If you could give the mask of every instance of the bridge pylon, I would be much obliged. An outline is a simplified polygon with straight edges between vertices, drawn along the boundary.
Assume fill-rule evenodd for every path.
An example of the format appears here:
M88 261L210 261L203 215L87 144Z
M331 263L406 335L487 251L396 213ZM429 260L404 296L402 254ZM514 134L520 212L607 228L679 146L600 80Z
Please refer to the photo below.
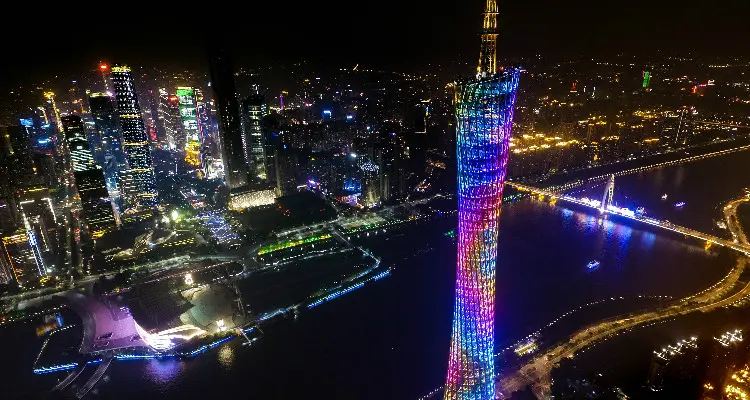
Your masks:
M608 209L611 204L612 204L615 180L615 176L613 173L606 184L600 208L600 212L603 212Z

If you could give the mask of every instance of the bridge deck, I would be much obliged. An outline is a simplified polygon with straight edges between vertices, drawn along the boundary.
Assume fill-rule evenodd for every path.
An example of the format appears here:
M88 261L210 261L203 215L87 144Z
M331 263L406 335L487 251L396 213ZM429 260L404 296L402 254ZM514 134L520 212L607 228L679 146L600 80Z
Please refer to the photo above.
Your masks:
M525 185L512 182L505 182L520 191L528 192L534 194L547 196L553 199L565 201L593 209L605 214L615 215L643 223L656 227L668 230L715 244L740 252L746 255L750 255L750 248L746 245L713 236L688 228L676 225L667 221L663 221L645 216L641 217L625 214L617 209L613 210L605 207L597 206L578 198L571 196Z

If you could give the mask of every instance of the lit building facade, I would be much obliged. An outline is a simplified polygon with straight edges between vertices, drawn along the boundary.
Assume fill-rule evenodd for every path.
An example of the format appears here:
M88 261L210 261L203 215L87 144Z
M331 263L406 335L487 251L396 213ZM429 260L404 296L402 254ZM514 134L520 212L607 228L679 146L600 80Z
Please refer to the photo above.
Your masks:
M497 6L494 0L488 0L486 5L478 71L475 79L459 82L455 86L454 99L456 118L459 219L457 267L454 316L444 399L485 400L495 399L494 339L495 287L498 229L503 187L506 172L515 99L520 71L513 68L498 72L496 65L496 48Z
M115 227L117 219L115 209L106 184L104 172L99 166L95 164L87 142L84 136L83 124L80 118L74 115L62 116L62 122L70 151L71 161L76 185L82 205L83 216L87 224L92 237L96 239L101 236L107 231Z
M114 101L112 97L105 93L92 93L89 97L89 107L102 145L103 161L102 165L109 196L119 209L123 206L120 197L120 171L126 170L127 165L122 148L122 137L119 127L118 116L114 107Z
M96 169L97 165L95 164L92 152L90 150L89 145L81 118L75 115L67 115L61 117L61 122L69 150L71 166L74 172L87 171L85 170Z
M197 106L195 94L195 89L191 87L178 87L176 91L179 107L179 113L182 129L182 133L185 137L184 142L185 160L188 165L196 169L200 169L201 163L200 153L202 140L200 128L197 116Z
M0 172L3 178L0 181L0 195L6 197L11 196L16 189L21 188L34 183L34 167L32 155L32 150L30 145L31 135L30 128L23 126L10 126L6 127L0 127Z
M159 103L157 113L157 127L159 144L163 147L172 150L179 149L180 153L184 148L184 143L179 136L179 102L177 96L169 94L165 88L159 88Z
M111 70L112 81L115 90L116 108L118 113L123 140L123 147L128 165L126 173L128 179L123 183L121 192L130 208L144 208L155 207L158 203L158 198L152 160L148 141L136 93L130 68L126 66L113 66Z
M38 280L41 276L36 261L35 257L25 232L20 231L18 232L4 234L0 239L2 242L2 259L0 263L0 283L7 283L11 281L15 281L22 287L33 281Z
M245 159L250 168L250 173L259 178L265 180L267 175L266 170L266 163L264 139L262 124L262 118L264 114L264 100L262 96L255 94L243 100L241 105L242 111L243 134L242 138L243 150L245 155Z
M43 187L33 187L17 191L17 202L23 227L16 233L22 233L28 243L24 246L17 242L17 237L11 240L15 246L15 252L20 258L16 268L24 268L22 273L17 272L17 280L22 285L41 278L53 271L53 266L50 262L59 248L57 219L50 194L48 189ZM21 262L23 258L27 262Z

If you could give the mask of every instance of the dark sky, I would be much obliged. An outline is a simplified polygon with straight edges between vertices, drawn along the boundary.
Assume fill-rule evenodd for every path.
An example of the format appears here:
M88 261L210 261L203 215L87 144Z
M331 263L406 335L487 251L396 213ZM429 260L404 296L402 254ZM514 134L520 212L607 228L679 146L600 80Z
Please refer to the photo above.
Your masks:
M484 0L443 0L277 1L246 0L242 1L201 0L196 2L169 2L169 7L125 2L76 3L74 9L29 8L39 3L29 2L0 25L5 54L12 56L0 63L2 87L59 73L68 74L95 66L99 59L136 64L178 65L190 68L205 68L205 45L223 36L240 63L259 64L281 63L304 58L338 67L358 62L368 66L417 70L431 62L466 60L473 63L478 51L478 34ZM704 2L693 0L674 1L570 0L564 1L500 0L500 52L512 55L537 54L560 54L591 55L621 52L649 54L659 50L677 53L750 55L750 7L742 0Z

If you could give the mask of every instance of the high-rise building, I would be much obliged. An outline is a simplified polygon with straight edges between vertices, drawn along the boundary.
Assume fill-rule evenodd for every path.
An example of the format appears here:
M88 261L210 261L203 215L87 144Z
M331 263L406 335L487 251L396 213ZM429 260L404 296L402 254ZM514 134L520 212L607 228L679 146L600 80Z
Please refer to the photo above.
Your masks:
M74 173L98 168L94 161L93 155L90 149L81 118L75 115L66 115L61 117L61 121L66 140L68 145L71 163Z
M148 140L143 122L130 68L124 65L111 67L112 80L115 91L116 107L119 117L123 140L123 147L128 165L126 173L128 179L122 186L121 192L130 208L147 208L156 206L158 201L154 170Z
M22 229L16 232L2 234L0 238L2 242L2 248L0 264L0 283L7 283L11 281L15 281L22 287L26 284L38 279L42 276L37 266L35 255L29 243L27 235Z
M174 95L170 95L165 88L159 88L159 100L157 126L158 139L161 146L173 150L178 150L180 155L184 149L184 138L179 136L179 104L178 97Z
M241 104L243 133L242 138L243 149L246 161L249 166L251 174L261 179L266 179L266 162L264 140L262 125L262 118L264 114L264 100L261 95L255 94L243 100Z
M507 68L499 73L496 65L497 5L495 0L487 0L485 12L479 64L476 78L455 84L454 101L456 113L459 218L457 269L454 316L444 399L487 400L495 399L494 336L495 296L495 271L497 252L498 226L503 187L506 171L516 90L518 85L519 69Z
M185 147L178 151L185 151L185 160L188 166L198 171L201 167L201 158L200 156L202 140L197 117L197 106L195 94L195 89L191 87L178 87L176 91L179 107L179 112L184 139Z
M378 162L381 193L381 199L385 202L392 202L402 200L407 196L407 172L406 168L407 154L406 144L400 132L392 127L388 127L381 136L377 145L375 158Z
M18 244L18 254L24 254L28 261L18 265L22 265L24 278L18 281L20 285L42 278L54 270L49 261L54 260L54 254L59 250L58 241L57 219L49 191L46 187L37 186L17 191L17 202L23 227L17 232L23 234L27 242L27 246L17 242L18 238L13 239L14 244Z
M229 188L238 188L247 185L248 167L246 163L242 141L242 134L239 105L236 93L234 74L228 54L219 48L213 48L209 55L211 78L211 83L215 96L215 107L217 111L219 134L221 138L222 156L225 173L225 179Z
M94 161L83 132L83 125L81 119L74 115L62 116L62 122L70 151L76 186L81 200L83 215L93 239L95 239L116 226L116 212L107 187L103 169L98 165Z
M0 127L0 174L2 174L2 179L0 179L0 196L6 197L11 196L16 190L34 183L34 166L32 156L30 140L31 140L31 133L29 128L25 126L11 126L7 127Z
M108 184L111 182L116 185L111 190L118 190L117 182L118 172L125 169L127 165L124 153L122 147L122 136L120 130L118 116L115 110L113 98L105 93L97 92L91 94L89 98L89 106L102 147L103 158L101 162Z

